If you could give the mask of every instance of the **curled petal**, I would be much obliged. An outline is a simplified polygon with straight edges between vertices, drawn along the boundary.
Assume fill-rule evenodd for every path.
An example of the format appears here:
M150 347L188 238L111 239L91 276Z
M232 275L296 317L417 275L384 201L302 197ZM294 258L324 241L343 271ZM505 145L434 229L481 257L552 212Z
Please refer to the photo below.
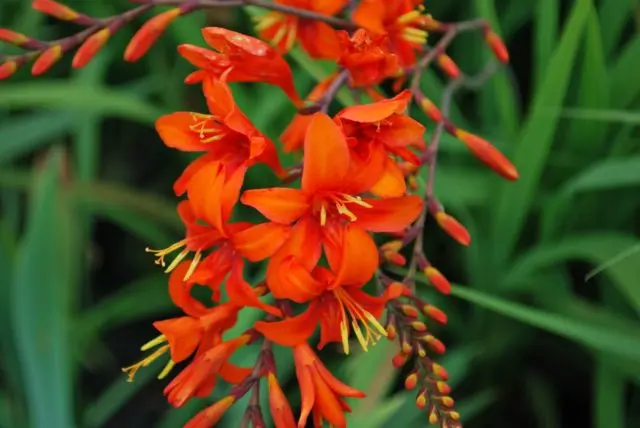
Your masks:
M191 282L186 282L183 279L190 267L191 261L183 261L172 271L169 277L169 294L174 304L183 310L187 314L193 317L199 317L206 313L207 309L203 304L191 296L191 289L195 283Z
M334 282L333 287L347 284L350 285L363 285L371 279L379 264L379 258L377 248L373 239L367 232L360 228L351 224L346 227L343 239L343 247L341 265Z
M311 304L307 310L301 314L281 321L271 322L257 321L254 328L268 339L280 345L289 347L299 345L305 343L312 334L318 325L319 309L316 305Z
M165 336L170 346L171 359L174 363L178 363L189 357L195 350L199 343L203 332L196 318L188 316L154 322L153 326Z
M397 232L402 231L414 221L416 220L420 213L423 206L422 198L415 196L402 197L385 199L371 199L365 198L364 201L372 206L371 208L362 207L355 205L349 209L358 217L354 224L366 230L373 232Z
M232 238L235 249L244 257L253 262L257 262L272 256L284 243L288 237L291 229L287 226L271 222L256 225L234 234Z
M267 189L257 189L245 191L241 199L244 204L254 207L270 220L277 223L286 224L290 224L300 218L309 208L309 203L308 198L304 193L297 189L287 188L269 188Z
M406 194L406 184L404 174L395 162L391 158L387 157L385 161L384 171L379 180L374 184L370 190L376 196L383 198L393 198L402 196Z
M401 114L405 112L411 99L411 91L405 90L393 98L374 103L357 105L348 107L341 111L337 116L340 119L345 119L361 123L375 123L386 119L395 114Z
M264 303L259 299L254 290L243 278L243 272L244 264L241 258L236 258L226 285L226 290L230 300L239 306L245 307L245 306L257 308L275 316L279 317L283 316L280 310L270 305Z
M318 296L323 290L323 284L317 281L300 261L292 256L282 258L273 258L270 263L267 278L268 285L273 295L277 298L293 300L298 303L304 303Z
M221 193L223 193L226 175L224 170L219 163L211 163L204 166L197 171L191 179L188 190L188 196L197 218L202 219L222 233L225 229L225 219L223 218Z
M156 122L156 130L166 146L187 152L195 152L208 150L207 144L202 144L199 137L196 132L191 131L189 127L194 124L193 114L189 112L177 112L161 116Z

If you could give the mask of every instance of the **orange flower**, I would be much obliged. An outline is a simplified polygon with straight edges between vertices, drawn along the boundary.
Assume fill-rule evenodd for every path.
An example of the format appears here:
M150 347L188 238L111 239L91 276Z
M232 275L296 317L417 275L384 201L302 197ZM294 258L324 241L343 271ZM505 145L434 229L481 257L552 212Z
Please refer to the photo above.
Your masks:
M338 33L340 39L341 53L337 63L349 71L350 83L352 87L366 87L378 84L385 79L399 74L401 70L397 56L389 51L387 47L388 44L387 35L373 36L363 29L358 29L351 38L345 30Z
M403 195L406 191L406 186L403 170L386 154L392 154L417 166L421 163L417 155L408 148L413 147L423 150L425 146L423 137L425 129L420 123L404 114L412 97L410 91L406 90L392 98L374 103L347 107L336 116L336 121L340 123L347 138L352 160L362 163L362 170L367 170L367 174L375 180L370 192L381 197L394 197Z
M230 88L224 80L226 73L222 79L206 79L204 83L204 91L210 114L204 114L189 112L178 112L162 116L156 122L156 129L164 143L169 147L188 152L206 152L206 154L190 164L173 186L178 197L186 191L192 178L201 168L213 162L218 162L220 166L218 173L226 177L221 186L225 186L226 182L234 180L234 186L241 185L247 167L257 162L266 163L277 175L283 175L284 171L279 161L274 144L256 129L235 103Z
M285 152L291 152L301 148L304 143L304 138L309 124L313 116L311 115L306 115L296 114L289 125L285 130L280 137ZM330 86L338 75L337 73L333 73L322 81L318 83L307 97L307 102L315 103L321 100Z
M177 376L167 386L164 391L170 404L176 407L180 407L192 397L207 397L215 387L217 375L229 383L236 384L241 382L251 373L251 369L238 367L228 362L234 351L247 344L250 339L250 335L244 335L228 341L222 341L221 335L217 335L212 346L196 358Z
M295 346L307 341L319 325L321 330L319 349L332 342L342 343L345 354L350 354L349 335L352 329L360 344L365 351L382 337L387 335L386 330L378 321L387 302L402 295L404 288L400 283L395 283L388 287L383 295L376 297L370 295L361 290L369 279L363 268L357 240L348 236L338 273L322 267L316 267L311 273L307 272L307 280L305 286L310 290L314 290L317 295L302 314L276 322L257 322L254 327L268 339L284 346ZM357 228L352 228L345 235L360 233ZM299 270L304 268L299 265L291 264Z
M223 28L213 27L207 27L202 30L204 41L215 51L188 44L179 45L178 51L184 58L199 69L186 78L185 83L197 83L203 81L207 76L217 78L228 72L228 82L263 82L280 87L291 100L297 105L303 105L294 85L291 70L287 62L268 44L258 39Z
M422 0L396 0L392 1L382 0L362 0L353 14L353 18L356 23L376 35L388 35L389 50L398 56L403 67L408 67L416 63L416 52L422 50L427 40L427 33L426 29L431 18L422 14Z
M269 397L270 411L276 428L294 428L295 426L294 416L289 403L279 384L276 375L272 372L268 372Z
M300 385L302 397L302 406L301 413L298 423L298 428L304 428L312 411L315 428L322 427L325 419L332 425L341 428L346 426L344 413L352 411L342 397L360 398L365 397L364 393L344 384L333 376L313 351L307 343L294 347L293 352L297 378Z
M301 189L283 188L258 189L245 191L242 197L242 202L255 208L273 222L286 225L297 222L291 238L270 261L270 272L276 272L275 266L281 263L291 254L303 260L308 271L312 270L320 256L320 251L323 244L329 263L337 270L345 226L350 224L360 232L355 236L359 241L362 261L377 260L377 249L373 240L365 231L380 232L401 231L418 217L422 207L422 198L412 196L384 199L362 198L358 195L368 191L372 181L363 165L352 163L346 139L337 124L323 113L316 113L312 119L306 134ZM298 302L305 302L316 294L293 284L285 285L290 281L280 281L268 273L267 280L271 291L277 298L289 298ZM368 266L362 275L372 275L377 266ZM296 277L295 270L284 276L291 278Z
M339 44L336 32L332 27L325 23L317 20L307 19L275 11L272 11L258 18L258 23L256 27L262 38L269 40L283 53L289 52L298 38L304 50L313 58L326 59L335 59L339 54ZM347 4L348 0L326 0L322 1L312 0L275 0L275 3L306 10L329 16L335 15Z

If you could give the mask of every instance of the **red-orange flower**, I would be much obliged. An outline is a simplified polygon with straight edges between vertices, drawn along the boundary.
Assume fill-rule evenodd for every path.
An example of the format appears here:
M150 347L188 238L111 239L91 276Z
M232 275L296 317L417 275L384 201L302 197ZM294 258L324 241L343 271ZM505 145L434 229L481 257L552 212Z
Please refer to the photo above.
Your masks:
M416 52L422 50L427 40L427 33L425 29L430 19L421 14L423 0L396 0L392 1L380 0L362 0L356 9L353 16L355 22L360 26L370 31L376 35L388 35L389 51L397 54L403 67L412 66L416 61Z
M418 217L422 206L422 199L416 196L410 196L384 199L362 198L358 195L368 191L372 181L362 164L352 163L346 138L336 123L323 113L316 113L313 118L306 133L301 189L283 188L258 189L245 191L242 197L242 202L255 208L273 222L287 225L297 222L292 238L271 260L270 267L284 261L283 256L294 255L300 259L304 258L307 270L311 270L318 261L322 244L332 268L337 271L341 253L345 225L350 224L361 232L355 235L359 241L363 260L377 260L377 250L371 237L364 231L381 232L401 231ZM272 293L279 298L288 298L300 302L306 301L315 295L285 281L276 280L274 276L268 274L267 280ZM364 271L370 277L377 267L373 266ZM292 271L286 276L293 279L296 272Z
M336 428L342 428L346 426L344 413L352 411L344 399L345 397L356 398L363 398L365 394L341 382L332 375L313 351L307 343L294 347L293 352L297 378L300 385L302 397L302 406L301 413L298 423L298 428L305 428L309 415L313 414L314 427L321 428L325 419Z
M287 53L298 39L304 49L311 57L318 58L332 59L337 57L339 53L339 43L335 30L326 23L316 20L302 18L289 14L273 11L258 18L258 23L256 27L262 38L269 40L283 53ZM326 0L322 1L312 0L275 0L274 3L306 10L329 16L335 15L347 4L348 0Z
M197 83L203 81L207 76L217 78L228 72L227 81L232 82L263 82L280 87L291 100L297 105L303 105L294 85L291 70L287 62L268 44L258 39L223 28L213 27L208 27L201 30L206 43L215 51L188 44L179 45L178 51L184 58L199 69L187 77L186 83Z
M388 50L388 41L386 35L373 36L363 29L358 29L351 38L348 33L344 31L337 33L340 39L341 53L337 63L349 71L349 76L351 87L366 87L378 84L387 78L395 76L399 74L401 70L399 61L397 56Z
M352 160L362 164L361 170L366 170L368 175L375 181L370 191L377 196L386 197L394 197L403 195L406 191L406 185L402 169L386 154L392 154L417 166L421 163L417 155L408 148L413 147L423 151L425 147L423 136L425 129L420 123L405 114L412 97L410 91L406 90L392 98L370 104L358 105L345 108L336 117L346 135Z
M225 176L222 184L223 188L229 180L235 180L234 185L241 185L247 167L258 162L266 163L277 175L283 175L284 171L279 161L275 147L269 139L257 130L236 104L230 89L224 79L206 79L203 87L210 114L204 114L189 112L178 112L162 116L156 121L156 129L165 144L170 147L189 152L207 152L204 156L191 163L174 185L174 190L178 196L186 191L193 176L206 165L217 161L220 165L218 173ZM216 179L212 176L210 185Z

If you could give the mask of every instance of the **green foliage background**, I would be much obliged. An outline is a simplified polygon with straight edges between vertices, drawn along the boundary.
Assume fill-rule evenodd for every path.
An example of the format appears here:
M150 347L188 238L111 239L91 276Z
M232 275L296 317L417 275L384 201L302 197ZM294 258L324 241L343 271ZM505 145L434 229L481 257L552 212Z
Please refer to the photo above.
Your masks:
M457 96L452 115L458 124L495 142L517 164L522 178L516 183L503 183L470 157L460 142L444 139L437 178L437 193L449 211L470 227L474 241L469 249L461 249L431 224L427 231L427 252L446 275L460 284L449 298L437 295L425 285L420 292L449 313L448 327L433 327L449 348L441 362L448 368L463 421L470 427L570 427L619 428L640 426L640 140L638 135L640 90L640 6L638 0L433 0L426 4L437 19L458 20L480 16L489 19L507 42L514 62L477 93ZM180 83L191 67L176 56L178 43L201 44L199 28L216 24L249 32L247 13L221 9L180 18L140 64L124 64L120 56L139 21L121 31L85 70L69 72L69 57L40 79L30 78L26 70L0 85L0 427L177 427L211 400L194 401L180 410L169 409L161 395L165 382L154 380L158 365L142 371L131 385L119 369L139 358L138 347L155 335L150 322L176 314L166 294L166 280L143 247L163 247L181 237L170 186L190 158L165 148L152 130L158 115L177 110L203 110L198 89ZM349 423L361 427L426 426L426 417L415 409L413 394L402 390L402 380L389 363L396 345L382 342L371 351L343 358L331 350L323 354L331 369L350 384L369 392L368 398L355 404ZM256 125L275 140L291 118L294 109L276 89L263 85L235 85L236 99ZM69 35L74 29L33 13L27 0L0 1L0 24L46 40ZM490 57L478 36L465 35L452 47L451 56L470 74ZM298 88L305 92L328 71L324 64L308 62L300 53L292 55ZM69 1L77 10L104 17L127 9L128 1ZM280 373L293 401L298 399L288 354L279 349ZM431 72L422 86L437 101L444 82ZM221 426L238 427L244 405L232 409ZM248 185L273 180L265 170L254 170ZM239 358L250 365L254 355L250 349ZM244 317L238 331L251 324L251 317ZM585 279L597 266L603 269Z

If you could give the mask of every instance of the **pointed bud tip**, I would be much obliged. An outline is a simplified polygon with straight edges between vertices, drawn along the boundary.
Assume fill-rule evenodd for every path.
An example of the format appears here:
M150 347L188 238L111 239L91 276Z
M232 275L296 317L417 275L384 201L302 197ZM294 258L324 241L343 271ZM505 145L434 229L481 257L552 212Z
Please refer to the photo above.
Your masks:
M6 79L10 77L17 71L18 67L18 66L17 62L13 60L10 60L1 64L0 65L0 80L2 80Z
M501 176L511 181L517 180L519 176L518 172L514 165L496 148L486 140L474 134L468 132L458 128L455 133L456 137L465 144L472 153L481 161Z
M125 49L124 58L126 62L134 62L143 57L166 29L170 23L180 16L182 12L180 8L175 8L159 14L146 22L134 35Z
M43 13L64 21L72 21L76 19L80 16L78 12L70 8L52 0L35 0L32 4L33 8Z
M11 44L19 46L29 42L30 38L24 34L13 31L9 29L0 28L0 40Z
M449 215L443 211L439 211L435 216L436 220L441 228L450 236L454 239L460 244L466 246L470 246L471 238L470 234L464 225L463 225L453 217Z
M431 284L441 293L447 295L451 293L451 285L447 278L438 270L432 266L428 266L424 271L425 276L426 276Z
M72 67L76 69L86 66L95 56L108 40L111 35L111 32L107 27L95 33L86 40L78 49L72 61Z
M62 54L62 46L58 44L47 49L37 58L32 67L31 72L33 76L38 76L46 72L61 58Z

